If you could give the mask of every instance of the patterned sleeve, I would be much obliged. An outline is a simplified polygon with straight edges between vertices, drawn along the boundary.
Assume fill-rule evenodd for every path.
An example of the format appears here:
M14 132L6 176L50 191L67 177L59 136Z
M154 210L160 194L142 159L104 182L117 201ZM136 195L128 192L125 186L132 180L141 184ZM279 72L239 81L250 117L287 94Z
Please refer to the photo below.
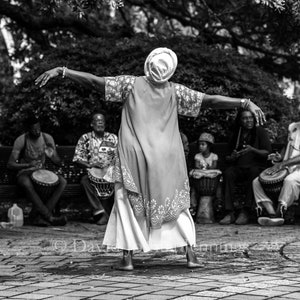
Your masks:
M200 111L202 101L205 95L204 93L193 90L179 84L174 84L177 103L178 110L178 114L179 114L192 117L197 117Z
M122 76L110 77L105 77L105 99L106 101L117 102L125 102L128 97L129 94L133 87L136 77L134 76L124 75L120 75Z
M88 149L87 145L88 141L88 138L86 134L83 134L78 141L77 145L76 146L74 155L73 160L73 162L80 161L89 162L88 155Z

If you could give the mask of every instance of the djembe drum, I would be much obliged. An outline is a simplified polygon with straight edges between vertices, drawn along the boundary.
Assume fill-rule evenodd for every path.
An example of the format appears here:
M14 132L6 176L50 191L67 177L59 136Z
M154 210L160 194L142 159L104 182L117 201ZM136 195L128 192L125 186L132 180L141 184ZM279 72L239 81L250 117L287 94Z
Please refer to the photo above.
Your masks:
M288 174L289 173L287 169L283 169L271 175L270 172L270 168L268 168L261 173L258 178L266 194L271 198L278 198L280 192L285 178Z
M31 176L32 181L36 191L43 201L44 200L49 199L53 193L56 187L59 183L59 178L56 174L51 171L43 169L39 169L39 170L34 171Z
M102 169L96 168L92 168L88 170L88 177L91 184L95 189L97 196L103 200L107 199L111 197L114 191L114 183L109 182L104 179L103 178L105 174L104 170Z
M221 171L216 169L208 170L198 170L196 169L193 174L194 179L196 183L196 189L199 196L197 213L196 218L196 222L202 224L206 224L213 223L214 221L213 201L220 181Z

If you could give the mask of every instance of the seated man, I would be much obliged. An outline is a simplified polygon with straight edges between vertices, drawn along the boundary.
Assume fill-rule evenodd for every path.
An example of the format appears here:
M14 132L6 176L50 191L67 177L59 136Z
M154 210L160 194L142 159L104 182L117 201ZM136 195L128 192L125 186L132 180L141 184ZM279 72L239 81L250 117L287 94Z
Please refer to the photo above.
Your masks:
M45 169L45 161L46 155L51 159L54 164L58 165L62 164L57 153L54 141L51 135L41 132L41 128L39 120L35 117L30 117L25 121L28 132L21 135L15 140L12 151L7 166L10 169L18 171L17 174L17 184L23 188L28 201L32 202L33 206L30 216L33 225L42 226L54 225L57 226L66 224L66 217L62 216L57 217L52 214L66 185L66 180L60 175L54 175L57 180L50 197L39 195L32 179L32 174L38 170Z
M91 173L93 169L95 170L94 174L99 174L100 179L102 179L113 184L113 171L116 154L116 149L118 140L116 135L105 131L105 112L97 112L92 115L91 122L92 131L82 135L78 141L75 151L73 161ZM95 188L96 184L92 184L87 174L82 177L81 183L83 186L90 204L93 209L93 218L98 225L104 225L107 223L113 204L113 197L106 198L100 196Z
M289 124L289 140L286 149L282 149L282 154L276 153L269 154L269 160L270 158L275 165L266 171L270 176L281 170L287 168L290 174L285 177L278 199L278 203L277 207L274 207L274 203L266 194L258 178L255 178L253 182L253 189L256 203L259 211L260 211L264 208L268 213L268 217L259 217L257 222L261 225L282 225L284 222L284 214L289 206L290 207L299 197L300 189L300 122L296 123Z
M242 109L238 113L236 118L235 131L230 143L230 147L232 152L228 159L231 165L227 168L223 174L224 182L224 198L226 215L219 223L223 225L234 223L238 225L246 225L249 221L249 212L254 203L253 197L252 182L266 167L267 159L268 155L271 151L271 144L266 131L261 127L255 125L255 118L252 112L246 109ZM245 182L246 192L245 201L236 219L234 204L233 201L237 183L240 181Z

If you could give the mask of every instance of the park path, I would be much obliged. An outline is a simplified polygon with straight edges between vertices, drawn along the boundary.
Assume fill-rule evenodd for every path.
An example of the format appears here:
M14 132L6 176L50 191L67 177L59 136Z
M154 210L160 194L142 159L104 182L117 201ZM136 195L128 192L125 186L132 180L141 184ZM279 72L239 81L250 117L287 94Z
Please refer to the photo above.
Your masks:
M122 252L115 250L107 251L102 245L105 227L87 223L71 222L67 226L42 228L27 226L9 229L0 229L0 299L134 299L138 300L145 299L242 299L300 299L300 230L300 226L262 227L256 225L236 226L238 225L222 226L217 224L207 225L196 225L197 243L195 250L199 258L203 263L203 268L191 270L186 268L186 260L182 249L146 253L136 252L134 256L135 268L134 272L124 272L114 269Z

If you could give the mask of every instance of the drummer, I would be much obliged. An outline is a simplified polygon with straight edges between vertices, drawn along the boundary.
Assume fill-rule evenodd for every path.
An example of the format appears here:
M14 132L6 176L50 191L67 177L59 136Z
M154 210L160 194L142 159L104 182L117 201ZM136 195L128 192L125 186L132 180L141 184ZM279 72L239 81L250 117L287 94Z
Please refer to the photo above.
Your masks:
M288 128L289 132L287 147L282 150L281 153L273 153L269 155L269 159L273 162L274 166L267 172L271 175L276 174L277 171L287 168L290 174L285 178L279 195L277 209L276 207L271 199L265 193L258 179L258 177L253 180L253 189L256 203L259 210L263 208L267 211L269 217L259 217L257 222L261 225L272 225L274 226L283 224L284 220L282 220L288 207L292 206L295 201L299 198L300 190L300 122L295 123L291 123Z
M267 158L269 153L271 153L271 144L266 130L262 127L256 125L255 117L251 111L247 109L240 109L236 118L232 137L229 144L231 155L227 159L230 166L223 172L224 186L224 198L226 214L224 218L218 222L222 225L227 225L234 223L237 225L244 225L250 222L249 221L250 213L254 203L252 186L252 182L267 166ZM237 183L243 183L245 187L245 199L244 203L239 203L240 208L237 212L234 203L234 197Z
M216 169L217 167L218 155L210 151L214 143L214 138L212 134L204 132L199 137L198 141L199 153L196 154L194 158L194 168L189 173L190 177L192 178L191 183L191 206L190 210L193 216L195 214L198 204L199 197L199 193L196 182L193 179L199 178L196 170L201 170Z
M59 179L59 183L55 188L55 190L50 198L46 200L41 198L36 192L31 179L31 176L33 172L39 169L44 169L46 155L51 159L54 164L59 165L62 163L56 151L56 147L53 137L47 133L41 132L41 127L39 119L35 116L31 116L25 121L25 125L28 131L17 138L14 143L12 152L9 158L7 166L10 169L17 171L17 184L24 189L27 200L34 205L29 217L32 225L41 226L45 226L52 225L57 226L66 224L66 217L62 216L54 216L53 212L64 190L67 183L63 176L57 175Z
M106 119L106 115L104 111L98 111L91 116L91 123L92 131L82 135L78 141L73 159L78 165L86 169L93 168L105 169L105 178L109 181L113 181L112 172L114 162L114 158L118 141L117 137L115 134L105 131ZM97 225L104 225L106 224L113 205L113 197L105 200L99 199L94 188L89 181L88 175L84 175L81 180L81 183L84 189L89 202L93 210L93 218ZM112 160L108 162L106 158L109 152L112 156Z

